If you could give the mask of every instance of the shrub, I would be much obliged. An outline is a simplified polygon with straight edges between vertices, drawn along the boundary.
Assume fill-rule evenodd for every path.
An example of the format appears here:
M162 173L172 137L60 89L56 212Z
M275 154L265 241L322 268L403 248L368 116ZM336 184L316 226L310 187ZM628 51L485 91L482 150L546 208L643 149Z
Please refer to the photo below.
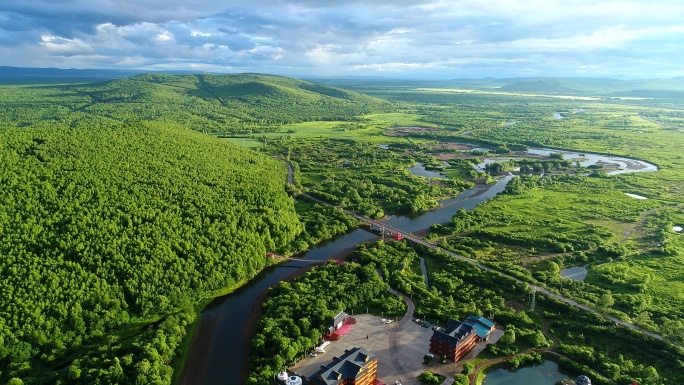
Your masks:
M431 384L435 385L440 384L444 381L444 377L428 371L427 371L422 373L422 374L418 376L418 380L426 384Z

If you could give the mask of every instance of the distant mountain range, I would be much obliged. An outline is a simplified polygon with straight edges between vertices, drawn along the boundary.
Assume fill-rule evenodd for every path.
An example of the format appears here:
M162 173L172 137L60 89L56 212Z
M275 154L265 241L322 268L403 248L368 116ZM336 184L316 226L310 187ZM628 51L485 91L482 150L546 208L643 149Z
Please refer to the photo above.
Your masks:
M418 87L456 87L460 88L498 90L512 92L558 95L576 95L609 97L684 98L684 77L665 79L636 79L539 77L517 78L468 78L444 80L445 81L431 80L395 79L379 77L312 77L302 76L298 78L350 89L361 89L369 85ZM76 82L83 83L123 78L145 73L166 74L187 74L198 73L191 71L150 71L107 69L69 69L47 68L27 68L0 66L0 84L24 84L69 83Z
M104 80L120 78L131 76L142 73L144 71L126 70L73 69L43 68L27 68L0 66L0 83L49 83L60 82L66 80L77 80L82 79L86 81L91 80Z
M635 79L625 80L606 78L535 78L513 79L499 79L504 84L500 86L500 90L511 92L576 95L589 95L615 97L637 97L680 98L684 97L684 77L666 79Z
M70 69L48 68L32 68L0 66L0 84L41 84L82 82L88 82L99 81L123 78L151 72L152 71L108 69ZM197 73L197 71L156 71L152 73L163 74L186 74Z

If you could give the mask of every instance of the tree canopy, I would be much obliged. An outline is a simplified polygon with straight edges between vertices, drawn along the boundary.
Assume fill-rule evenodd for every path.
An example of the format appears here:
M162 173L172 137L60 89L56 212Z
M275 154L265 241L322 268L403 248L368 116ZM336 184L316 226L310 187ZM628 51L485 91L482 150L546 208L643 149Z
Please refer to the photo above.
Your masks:
M292 199L286 193L284 164L169 123L149 122L144 124L92 129L45 127L4 128L0 135L0 263L0 382L24 375L37 367L69 366L71 354L127 328L166 316L194 304L216 290L246 282L267 264L266 253L290 244L302 230ZM152 365L167 365L174 349L161 355L166 359L152 360L141 344L138 353L116 364L123 367L121 376L133 378L144 360ZM170 340L173 334L184 334L189 320L184 316L168 334L161 327L148 338ZM66 375L93 379L99 376L77 375L80 369L77 364Z

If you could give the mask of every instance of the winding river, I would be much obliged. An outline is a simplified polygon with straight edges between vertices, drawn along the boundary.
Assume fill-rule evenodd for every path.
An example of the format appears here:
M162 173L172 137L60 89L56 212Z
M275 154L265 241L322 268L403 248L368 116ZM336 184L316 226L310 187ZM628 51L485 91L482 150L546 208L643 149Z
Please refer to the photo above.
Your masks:
M247 373L247 357L249 353L249 346L259 315L259 309L268 288L283 280L289 279L306 271L313 264L299 261L290 261L266 269L260 273L246 285L232 293L214 300L200 315L192 340L185 365L177 383L179 385L208 385L234 383L243 383ZM460 209L469 210L503 191L508 183L514 176L509 174L493 184L465 191L455 197L440 202L440 208L415 216L392 216L384 223L408 233L428 229L432 224L449 222ZM360 228L314 247L296 257L319 262L354 249L357 244L377 238L375 234ZM641 162L633 159L629 162Z
M237 291L215 300L201 314L191 344L185 366L177 384L182 385L223 385L229 383L243 383L246 375L246 363L251 339L254 333L253 329L258 319L258 311L267 288L304 271L311 263L290 261L266 269ZM469 210L502 191L513 177L509 175L488 186L464 191L456 197L442 201L440 208L417 216L391 216L385 223L407 232L413 232L426 229L433 223L447 223L459 209ZM316 261L324 260L353 249L357 244L375 239L378 235L359 228L346 234L312 248L296 257Z

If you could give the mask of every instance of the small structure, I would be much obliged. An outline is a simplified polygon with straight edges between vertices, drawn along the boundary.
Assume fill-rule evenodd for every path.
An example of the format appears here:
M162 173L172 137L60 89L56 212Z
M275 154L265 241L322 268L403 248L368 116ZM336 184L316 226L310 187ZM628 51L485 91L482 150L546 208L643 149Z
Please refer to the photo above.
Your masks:
M331 325L328 329L328 331L324 334L323 338L327 340L333 341L337 341L351 329L352 325L356 324L356 320L344 312L339 312L331 321Z
M278 380L282 381L282 382L286 381L289 377L288 373L285 371L281 371L283 372L279 372L277 376Z
M350 316L348 314L344 312L339 312L332 320L332 324L330 328L329 329L330 332L334 332L334 331L339 329L344 325L344 321Z
M334 357L331 363L326 365L322 365L320 370L308 377L308 385L371 385L377 380L377 357L363 348L356 347L350 350L345 350L344 354L338 357Z
M577 378L576 382L576 385L591 385L591 380L585 375L581 375Z
M314 351L317 353L325 353L325 349L330 343L330 341L323 341L319 346L315 347Z
M487 341L488 338L491 332L494 330L495 326L494 322L484 317L480 316L470 315L462 322L473 327L477 335L477 342L483 341Z
M462 358L475 347L477 335L473 326L454 320L449 320L447 326L443 331L436 328L430 340L430 345L429 352L437 355L444 356L451 361L456 362Z
M285 381L285 385L303 385L302 378L298 376L291 376Z

